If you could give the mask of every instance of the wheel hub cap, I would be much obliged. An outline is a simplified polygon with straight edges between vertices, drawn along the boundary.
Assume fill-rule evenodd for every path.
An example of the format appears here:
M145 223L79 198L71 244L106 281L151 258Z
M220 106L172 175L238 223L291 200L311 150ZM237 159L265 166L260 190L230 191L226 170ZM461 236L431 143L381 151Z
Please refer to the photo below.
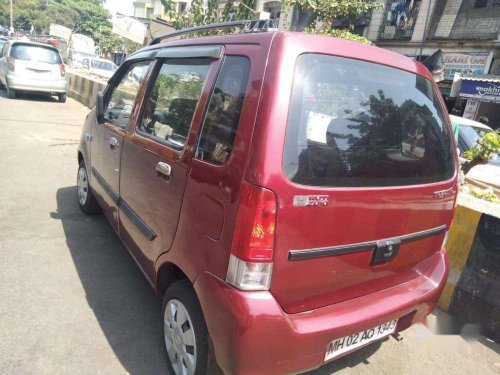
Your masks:
M187 310L180 300L172 299L167 304L164 317L164 334L167 351L171 364L176 375L194 375L196 368L196 339L191 319Z
M77 183L78 196L79 202L82 206L86 204L88 193L88 180L86 170L83 166L79 170L78 174Z

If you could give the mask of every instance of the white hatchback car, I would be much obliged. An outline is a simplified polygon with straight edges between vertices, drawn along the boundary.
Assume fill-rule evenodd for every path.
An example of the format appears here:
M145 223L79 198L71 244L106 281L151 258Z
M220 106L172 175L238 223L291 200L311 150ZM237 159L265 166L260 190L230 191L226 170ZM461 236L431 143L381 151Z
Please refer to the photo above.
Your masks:
M473 147L479 139L483 137L487 133L495 131L484 124L475 121L452 115L450 115L451 122L459 125L458 147L460 152L460 156L464 158L464 152ZM497 154L495 157L486 164L474 166L467 175L467 177L495 187L500 187L500 155Z
M66 99L68 84L65 66L57 49L49 45L23 41L9 41L2 47L0 58L0 83L5 87L8 98L15 98L17 91L40 92L58 96L59 101L64 103Z

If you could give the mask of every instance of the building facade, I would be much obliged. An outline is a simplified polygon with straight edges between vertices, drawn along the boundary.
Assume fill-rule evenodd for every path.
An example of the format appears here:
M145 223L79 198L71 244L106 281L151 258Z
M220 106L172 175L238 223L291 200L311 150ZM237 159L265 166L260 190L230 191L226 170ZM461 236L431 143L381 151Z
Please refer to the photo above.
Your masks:
M169 15L166 13L164 8L160 0L137 0L133 3L134 7L134 16L138 18L146 18L151 19L156 18L169 19ZM191 0L173 0L174 6L175 11L180 14L184 13L190 5Z
M365 30L364 35L378 46L421 60L437 53L439 54L438 64L443 68L442 76L437 81L450 112L474 119L488 117L490 126L500 127L500 0L380 0L382 7L373 13L370 24Z

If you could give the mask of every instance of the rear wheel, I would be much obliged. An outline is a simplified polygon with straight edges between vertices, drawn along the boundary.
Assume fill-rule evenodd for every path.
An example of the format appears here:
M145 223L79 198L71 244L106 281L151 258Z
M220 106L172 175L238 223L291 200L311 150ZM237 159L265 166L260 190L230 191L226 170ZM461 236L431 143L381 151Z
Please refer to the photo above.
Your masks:
M65 93L60 93L59 92L58 97L59 102L64 103L65 103L67 98L67 94Z
M163 300L163 320L165 344L171 368L175 375L202 375L207 373L208 351L208 333L204 317L199 303L193 288L187 280L182 280L174 283L169 287L165 293Z
M87 214L94 214L99 212L100 210L99 206L90 188L87 171L85 164L82 160L79 164L77 179L77 184L78 200L79 206L82 211Z
M16 95L16 94L15 90L10 88L7 83L6 88L7 97L10 99L15 99Z

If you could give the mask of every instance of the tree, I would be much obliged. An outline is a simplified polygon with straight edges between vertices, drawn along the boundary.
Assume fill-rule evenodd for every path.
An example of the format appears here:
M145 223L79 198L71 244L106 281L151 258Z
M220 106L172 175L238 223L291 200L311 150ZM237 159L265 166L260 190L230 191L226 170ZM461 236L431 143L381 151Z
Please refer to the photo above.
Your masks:
M103 6L103 0L16 0L13 2L14 10L14 27L19 30L31 31L32 26L38 35L49 35L49 27L51 23L58 23L71 29L76 33L80 33L91 37L95 41L98 48L103 54L108 54L119 51L124 44L124 40L112 32L112 25L110 21L111 15ZM0 24L8 24L9 20L9 0L0 0Z
M304 31L317 34L321 34L353 40L369 44L370 43L367 39L352 32L354 28L354 20L364 14L371 12L381 6L376 0L283 0L282 5L285 8L294 8L302 14L307 16L308 24ZM333 24L335 20L342 20L347 21L347 26L340 28L334 28Z
M203 0L193 0L190 7L185 13L181 15L175 11L175 7L172 0L161 0L163 6L175 29L181 29L195 26L240 19L242 20L254 18L254 10L256 0L241 0L236 8L233 1L229 0L224 7L221 12L219 8L219 0L207 0L207 5L205 9ZM213 32L199 33L197 34L206 35L216 33L222 33L225 31L215 31Z

